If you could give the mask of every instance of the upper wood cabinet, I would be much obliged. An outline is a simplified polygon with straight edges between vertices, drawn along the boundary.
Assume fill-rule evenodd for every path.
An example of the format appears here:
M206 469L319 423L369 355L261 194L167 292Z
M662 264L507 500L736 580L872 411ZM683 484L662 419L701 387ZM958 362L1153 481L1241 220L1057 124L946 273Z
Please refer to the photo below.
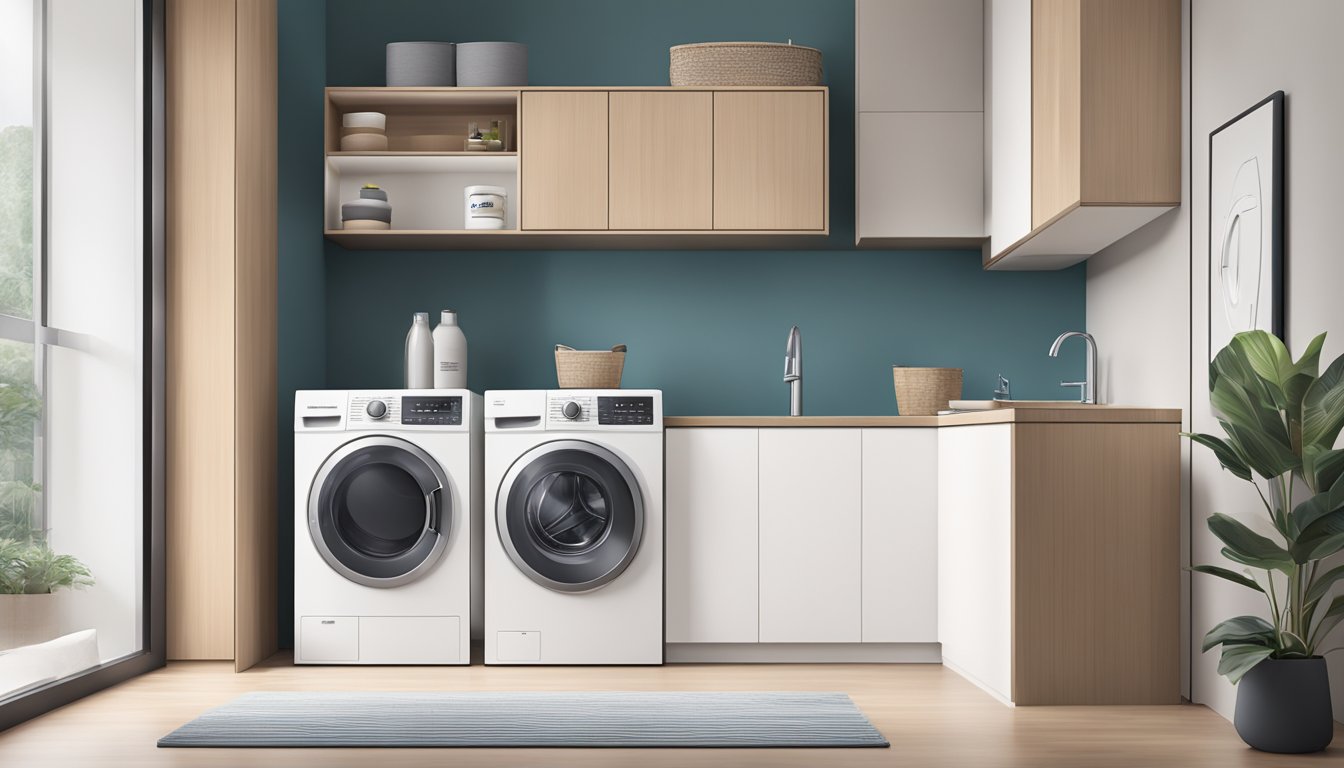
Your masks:
M610 93L609 184L609 228L615 230L707 230L713 228L713 94L709 92L619 91Z
M520 154L522 228L526 230L603 230L608 228L608 93L604 91L526 91L520 98L521 143L528 149Z
M713 140L714 144L713 225L717 230L756 230L821 231L827 227L826 92L815 90L796 91L720 91L714 93Z
M988 269L1058 269L1077 263L1180 204L1180 82L1180 0L988 0L991 87L990 112L992 183L989 239L984 256Z

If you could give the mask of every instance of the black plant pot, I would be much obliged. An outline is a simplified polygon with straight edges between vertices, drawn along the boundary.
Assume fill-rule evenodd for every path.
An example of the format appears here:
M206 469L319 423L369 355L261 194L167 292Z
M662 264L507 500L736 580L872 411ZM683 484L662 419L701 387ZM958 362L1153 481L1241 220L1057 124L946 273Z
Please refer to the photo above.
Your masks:
M1255 666L1239 681L1234 722L1238 734L1250 746L1258 750L1275 753L1307 753L1321 751L1331 743L1334 725L1326 661L1322 656L1308 659L1266 659Z

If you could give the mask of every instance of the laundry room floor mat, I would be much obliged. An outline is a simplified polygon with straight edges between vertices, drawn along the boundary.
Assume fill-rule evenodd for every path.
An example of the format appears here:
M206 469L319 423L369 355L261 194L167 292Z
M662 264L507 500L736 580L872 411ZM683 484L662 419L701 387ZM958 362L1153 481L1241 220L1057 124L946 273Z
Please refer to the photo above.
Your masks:
M890 744L844 693L819 692L484 692L460 693L325 692L253 692L207 712L159 740L159 747L710 747L715 748L886 747Z

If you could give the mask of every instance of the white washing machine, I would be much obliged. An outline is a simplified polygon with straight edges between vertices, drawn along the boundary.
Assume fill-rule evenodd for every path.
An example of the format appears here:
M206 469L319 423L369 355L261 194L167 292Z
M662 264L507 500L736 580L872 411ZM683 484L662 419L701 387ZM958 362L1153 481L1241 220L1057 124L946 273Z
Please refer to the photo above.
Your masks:
M483 440L481 396L465 390L297 391L295 409L295 619L295 662L299 664L469 664L473 617L479 634L482 597L480 576L483 496L481 482Z
M486 435L485 658L486 664L659 664L663 663L664 617L663 417L661 392L650 390L562 390L554 391L489 391L485 398Z

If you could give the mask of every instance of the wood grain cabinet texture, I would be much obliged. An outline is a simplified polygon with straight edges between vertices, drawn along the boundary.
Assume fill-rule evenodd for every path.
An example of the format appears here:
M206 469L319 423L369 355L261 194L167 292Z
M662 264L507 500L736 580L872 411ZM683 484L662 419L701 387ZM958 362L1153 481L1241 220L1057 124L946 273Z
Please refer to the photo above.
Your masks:
M986 9L990 15L992 172L991 239L984 250L986 267L1001 269L1058 269L1079 262L1181 203L1180 0L987 0Z
M608 228L608 93L604 91L525 91L520 98L520 153L522 228L526 230L604 230Z
M714 186L714 228L720 230L824 230L827 225L826 93L822 91L719 91L714 93Z
M613 230L707 230L713 228L713 94L707 91L689 92L652 91L644 92L613 91L610 95L610 144L609 227Z
M232 659L240 671L272 655L277 646L276 467L276 12L276 0L228 0L212 3L170 0L166 9L166 241L167 320L166 359L166 530L167 654L170 659Z

